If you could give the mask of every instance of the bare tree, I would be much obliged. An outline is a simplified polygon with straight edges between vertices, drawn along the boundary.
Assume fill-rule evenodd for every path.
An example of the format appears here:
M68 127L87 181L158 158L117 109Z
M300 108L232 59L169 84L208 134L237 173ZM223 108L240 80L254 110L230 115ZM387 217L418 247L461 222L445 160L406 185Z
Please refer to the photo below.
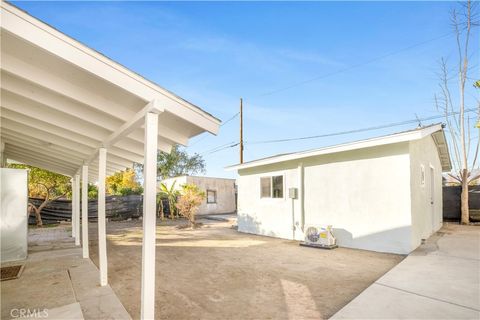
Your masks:
M459 3L460 10L454 9L451 14L451 21L455 34L458 58L456 70L451 72L448 68L446 59L442 58L440 63L441 71L439 75L440 81L439 85L440 89L440 93L435 98L437 109L444 113L450 135L451 145L451 149L453 149L453 169L449 176L459 182L462 188L461 197L461 224L469 224L469 184L478 179L480 175L472 175L476 166L479 151L480 137L476 138L471 138L471 129L474 127L473 120L478 124L478 117L480 109L480 103L477 99L477 119L472 119L468 112L472 110L465 108L465 93L466 85L469 81L476 82L469 77L470 68L469 63L469 49L472 33L472 29L478 25L477 16L477 2L468 1ZM454 104L451 91L449 86L450 82L453 78L457 78L459 91L458 94L458 103ZM450 73L455 73L455 77L450 77ZM470 143L475 139L476 145Z

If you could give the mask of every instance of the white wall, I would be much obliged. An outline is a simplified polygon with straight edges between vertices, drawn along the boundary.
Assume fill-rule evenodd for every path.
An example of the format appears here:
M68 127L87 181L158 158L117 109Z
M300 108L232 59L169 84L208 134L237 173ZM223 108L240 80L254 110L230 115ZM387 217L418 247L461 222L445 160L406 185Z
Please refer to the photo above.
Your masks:
M294 223L292 223L292 204L290 199L260 199L260 176L265 175L285 174L285 188L298 187L300 183L298 166L301 161L304 166L304 208L306 225L333 225L335 235L340 246L387 252L406 253L412 251L411 235L410 172L409 143L405 142L383 146L314 157L259 167L239 170L238 188L238 221L239 231L291 239L293 238L292 224L301 222L300 199L294 201ZM303 237L298 229L294 238Z
M198 214L214 214L231 213L236 211L235 194L235 179L230 179L203 177L189 176L187 179L187 183L196 185L203 191L211 190L216 191L217 200L216 203L207 203L207 199L204 200L199 209Z
M292 199L288 199L288 188L295 187L299 187L298 182L298 171L296 162L288 162L269 165L267 166L241 170L239 171L238 186L238 211L237 216L238 226L238 230L242 232L257 234L288 239L293 239L293 231L292 214L295 214L295 224L301 221L298 199L294 201L294 207L292 212ZM276 176L283 175L284 183L284 198L280 199L268 198L260 198L260 178L264 176ZM297 228L296 239L303 240L300 228Z
M206 194L207 190L211 190L216 191L217 199L216 203L207 203L207 199L204 200L201 205L197 214L199 215L206 214L214 214L231 213L236 210L235 193L235 179L229 179L208 177L186 176L182 176L176 178L166 179L161 182L165 183L169 188L176 180L176 189L180 190L182 185L187 184L195 184Z
M412 203L412 246L416 247L421 244L421 239L426 239L433 233L442 227L443 214L442 183L442 172L440 160L437 151L436 146L431 136L419 140L410 142L411 195ZM432 190L431 177L431 168L433 168L433 206L431 203L431 194ZM425 174L424 185L422 182L422 165L425 170Z
M28 214L27 210L28 198L28 175L27 170L23 169L0 168L0 217L0 239L1 247L0 254L1 262L13 261L26 259L27 255L28 221Z

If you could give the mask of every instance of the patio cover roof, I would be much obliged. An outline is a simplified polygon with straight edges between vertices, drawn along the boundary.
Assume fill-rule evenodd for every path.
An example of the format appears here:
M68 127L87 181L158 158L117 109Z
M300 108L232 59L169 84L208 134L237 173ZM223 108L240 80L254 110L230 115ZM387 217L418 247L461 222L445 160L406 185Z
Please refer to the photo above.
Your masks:
M220 121L201 109L53 28L12 5L1 1L1 139L4 144L4 154L7 158L70 176L75 175L83 164L89 164L90 177L96 177L98 173L97 152L100 147L108 147L107 174L133 166L133 162L143 163L144 147L144 136L143 121L145 113L154 110L160 110L158 129L158 149L169 152L174 144L187 145L188 139L203 132L217 133Z

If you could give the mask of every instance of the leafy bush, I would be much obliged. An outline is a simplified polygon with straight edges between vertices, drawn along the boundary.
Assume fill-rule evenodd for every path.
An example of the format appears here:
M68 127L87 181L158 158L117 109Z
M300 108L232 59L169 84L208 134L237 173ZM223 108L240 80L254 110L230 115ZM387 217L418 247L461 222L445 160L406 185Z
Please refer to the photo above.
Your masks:
M205 198L205 193L198 188L198 186L191 184L187 184L182 186L182 190L180 192L180 196L177 202L176 206L178 210L181 215L188 219L190 227L194 228L195 224L195 216L202 202Z

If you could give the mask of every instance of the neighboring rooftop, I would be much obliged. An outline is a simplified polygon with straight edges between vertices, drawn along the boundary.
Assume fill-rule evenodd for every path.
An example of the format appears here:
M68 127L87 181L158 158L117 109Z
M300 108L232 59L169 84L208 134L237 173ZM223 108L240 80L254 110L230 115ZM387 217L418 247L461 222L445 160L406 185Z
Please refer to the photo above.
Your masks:
M450 171L452 167L450 159L448 147L444 133L443 124L439 123L421 127L410 130L373 138L337 145L316 149L290 153L280 154L268 157L226 167L226 170L237 170L271 164L310 157L360 149L372 147L421 139L431 134L437 147L442 166L442 171Z

